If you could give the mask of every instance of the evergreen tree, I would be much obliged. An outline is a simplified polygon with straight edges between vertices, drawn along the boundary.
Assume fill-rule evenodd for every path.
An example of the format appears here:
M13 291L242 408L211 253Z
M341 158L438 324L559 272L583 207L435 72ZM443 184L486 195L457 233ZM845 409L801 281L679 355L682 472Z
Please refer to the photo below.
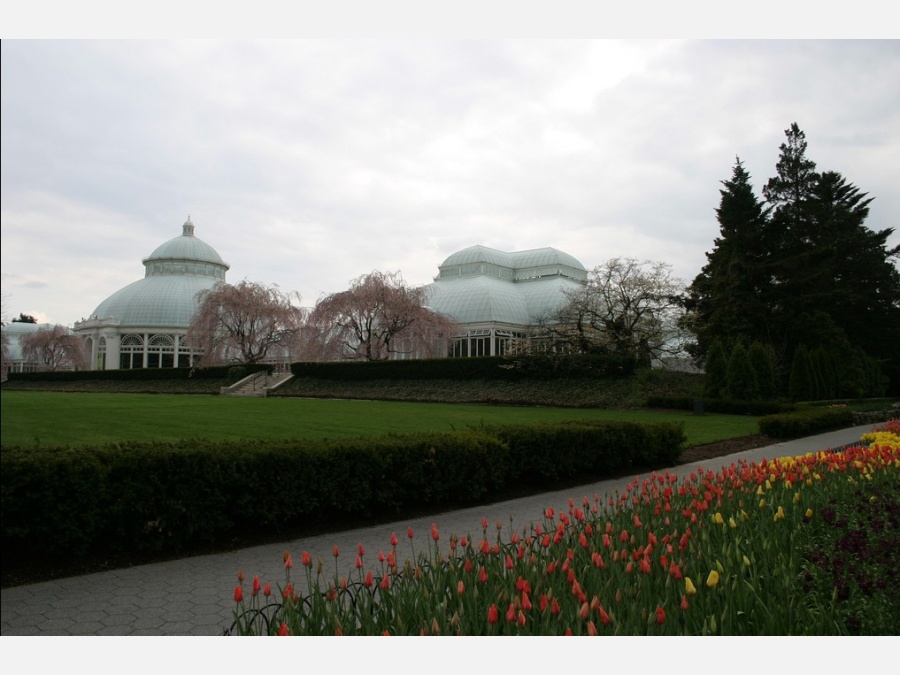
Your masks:
M808 351L805 346L801 345L794 352L792 362L789 387L790 394L790 398L795 401L800 401L815 400L816 396L815 391L815 383Z
M728 363L726 375L727 384L726 386L728 398L743 400L754 400L759 398L758 385L755 373L751 365L747 349L742 342L738 342L732 350Z
M707 263L688 289L686 323L698 340L693 355L700 358L707 353L716 339L732 344L740 340L769 342L770 336L768 298L770 233L767 224L767 212L754 194L749 175L737 157L731 178L722 182L724 188L720 190L720 203L716 213L721 235L715 240L713 251L707 253Z
M822 348L831 360L835 375L822 382L823 391L857 390L868 380L877 390L881 375L865 376L869 368L882 368L889 376L889 391L900 391L900 282L900 246L887 246L894 228L873 231L864 226L872 199L833 170L819 173L814 162L806 156L806 137L795 122L787 130L774 175L763 187L764 203L755 200L748 176L738 160L731 179L724 182L717 214L721 230L706 264L689 289L685 324L696 336L695 356L702 357L717 337L727 344L760 342L771 347L779 391L791 385L784 364L794 364L793 353L803 344L808 350ZM863 353L862 360L848 358L858 347Z
M726 379L728 361L721 340L715 340L709 350L706 360L705 369L704 396L714 399L721 398L725 389L727 380Z
M761 343L757 341L751 345L748 353L748 357L751 367L754 372L756 378L758 389L758 394L760 398L767 399L772 398L776 393L774 364L769 350Z

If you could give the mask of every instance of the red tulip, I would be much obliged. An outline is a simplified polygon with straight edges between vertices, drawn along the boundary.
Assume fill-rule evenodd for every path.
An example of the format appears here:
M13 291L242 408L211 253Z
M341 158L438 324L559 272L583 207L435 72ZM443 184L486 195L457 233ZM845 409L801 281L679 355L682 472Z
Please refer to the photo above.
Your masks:
M499 621L499 611L496 605L492 604L488 610L488 614L487 619L490 624L497 624Z
M514 603L510 603L506 614L506 618L507 622L512 623L516 621L516 611Z
M363 545L360 543L358 546L358 555L361 557L363 557L365 553Z
M589 636L598 636L598 631L596 626L593 621L589 621L587 627L587 631Z
M407 531L407 536L410 540L411 539L414 537L414 533L412 527L409 527Z
M252 597L256 597L261 589L261 584L260 580L258 576L254 576L252 584Z
M457 591L458 595L463 595L465 592L465 586L464 581L460 580L457 585Z
M488 575L484 567L482 565L479 570L478 581L483 584L486 584L488 580Z
M301 552L301 564L306 567L311 568L312 564L310 554L306 551Z
M292 634L291 633L288 627L285 622L282 622L278 631L278 635L281 636L289 636Z
M243 600L243 593L241 585L236 585L234 592L234 601L237 603L241 603Z
M292 558L290 554L288 553L285 557L284 561L284 565L286 569L291 569L293 566Z
M435 542L439 540L439 534L437 526L433 523L432 522L431 529L431 534L432 538Z
M364 584L366 588L370 588L373 584L373 574L371 570L368 570L364 582Z
M600 619L603 624L606 625L610 624L612 620L605 610L601 607L599 610Z
M245 578L244 574L243 569L239 569L239 571L237 577L239 582L242 584Z
M266 598L268 598L271 594L271 586L269 582L266 582L263 588L263 593Z
M660 625L664 624L666 620L666 615L664 610L662 607L658 607L656 611L656 624Z
M363 565L363 563L362 558L358 555L357 554L355 561L355 565L356 569L362 569Z
M339 557L339 549L337 545L335 543L332 548L332 554L335 558Z
M395 533L393 531L390 538L390 545L395 548L398 544L398 539Z

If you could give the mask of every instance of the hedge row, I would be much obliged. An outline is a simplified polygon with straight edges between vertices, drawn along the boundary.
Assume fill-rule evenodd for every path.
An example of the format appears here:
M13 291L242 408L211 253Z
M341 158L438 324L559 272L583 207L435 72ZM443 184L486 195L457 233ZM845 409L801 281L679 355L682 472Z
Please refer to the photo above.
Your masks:
M701 399L678 396L652 396L647 399L646 408L653 408L694 411L699 401L702 406L703 411L709 413L732 414L758 416L791 412L797 409L796 404L761 400L748 401L727 399Z
M774 438L787 439L797 438L836 429L844 428L855 425L854 413L848 407L800 407L794 412L771 415L760 418L759 423L760 433Z
M531 355L519 357L488 357L421 359L407 360L300 363L291 363L291 371L296 377L349 382L375 380L433 380L437 379L464 380L490 379L495 380L625 377L634 373L636 364L633 359L602 355Z
M104 552L133 553L149 552L182 553L227 543L235 534L292 532L313 522L318 528L355 518L395 517L412 509L472 505L505 488L527 486L539 488L558 480L594 480L632 468L671 466L676 462L685 438L680 425L573 422L553 426L480 428L454 432L320 441L247 441L223 443L196 439L178 444L134 443L82 449L3 447L0 451L0 522L3 551L15 551L17 556L76 556Z

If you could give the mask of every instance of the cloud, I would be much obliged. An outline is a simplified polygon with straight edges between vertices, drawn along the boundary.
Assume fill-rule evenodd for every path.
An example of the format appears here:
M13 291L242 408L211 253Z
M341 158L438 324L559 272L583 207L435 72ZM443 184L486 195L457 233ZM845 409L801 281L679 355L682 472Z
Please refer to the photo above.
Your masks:
M307 305L371 270L400 271L409 284L428 284L447 255L477 243L511 251L554 245L591 267L617 255L669 262L686 282L698 273L718 231L714 213L721 185L740 155L758 191L773 172L784 130L795 120L807 134L809 156L823 169L834 169L874 197L869 223L880 230L900 221L895 185L900 184L899 42L892 41L548 41L520 40L2 41L2 273L9 312L42 313L70 325L116 290L144 275L140 260L179 232L189 212L200 236L231 264L230 281L246 278L299 291Z

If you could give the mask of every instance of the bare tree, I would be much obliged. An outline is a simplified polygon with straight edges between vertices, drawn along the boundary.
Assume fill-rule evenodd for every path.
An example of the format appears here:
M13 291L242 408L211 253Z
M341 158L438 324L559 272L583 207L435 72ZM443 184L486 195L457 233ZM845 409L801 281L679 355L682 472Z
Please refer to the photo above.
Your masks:
M60 370L77 370L86 368L88 363L88 357L85 345L82 339L74 335L64 326L58 325L38 328L35 332L20 337L19 341L24 361L36 364L39 370L55 371Z
M320 360L352 359L372 361L389 359L393 356L427 357L446 356L448 342L455 324L445 316L434 311L426 306L426 292L424 287L407 287L399 272L387 273L375 271L351 280L349 290L322 297L311 314L309 322L318 332L318 342L321 348Z
M305 321L306 311L299 306L300 294L282 292L276 285L268 286L244 280L235 286L220 281L213 288L197 293L198 305L185 339L202 352L201 364L205 366L235 362L247 364L263 361L275 347L289 353ZM289 359L291 354L285 353L284 358Z
M579 353L606 353L635 358L639 364L648 365L652 360L683 354L684 339L677 320L683 313L684 282L672 276L671 267L668 263L646 261L640 262L631 258L613 258L591 270L583 287L567 293L567 302L557 310L539 319L538 332L549 338L558 348Z

